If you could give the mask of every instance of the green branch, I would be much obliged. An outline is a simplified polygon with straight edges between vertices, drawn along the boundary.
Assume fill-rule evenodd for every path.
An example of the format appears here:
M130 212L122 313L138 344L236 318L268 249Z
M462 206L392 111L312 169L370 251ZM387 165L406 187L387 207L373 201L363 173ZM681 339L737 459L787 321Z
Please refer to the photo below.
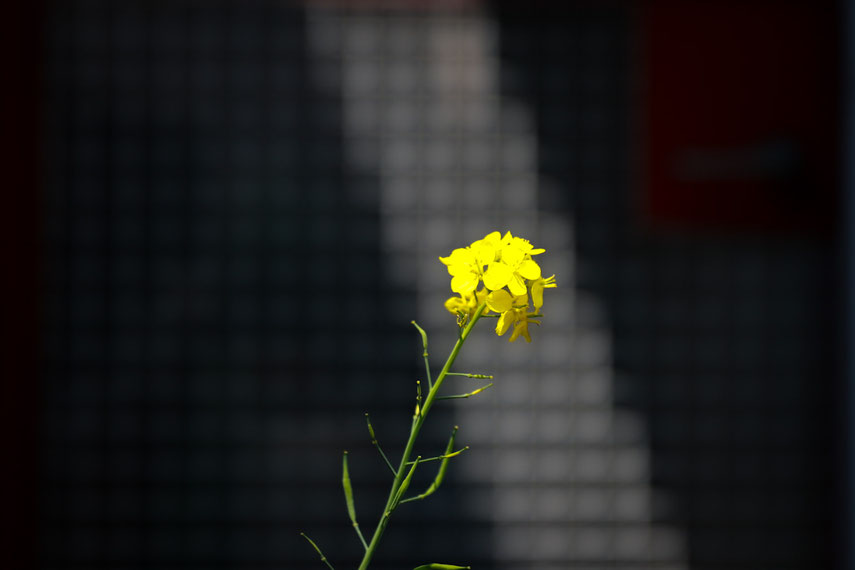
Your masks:
M314 541L308 537L305 533L301 532L300 535L304 537L311 545L319 555L322 562L324 562L331 570L335 570L334 568L320 549Z
M454 457L464 450L452 453L456 434L459 428L455 426L448 443L440 466L433 482L423 493L417 496L405 499L402 503L418 500L422 500L435 492L439 487L444 479L450 458Z
M486 303L482 303L465 327L461 327L458 338L451 352L442 369L430 387L429 391L418 413L414 416L409 437L400 461L385 507L360 564L357 570L367 570L389 521L391 514L401 501L403 493L406 489L421 458L416 459L406 476L404 475L406 468L410 463L410 459L415 443L425 419L437 397L437 393L455 361L466 339L486 308ZM426 334L423 340L426 345ZM427 366L427 356L425 360Z
M371 438L371 442L377 450L383 459L386 464L392 472L393 476L397 476L397 472L380 446L375 434L373 427L370 421L370 417L368 413L365 413L365 416L369 433Z

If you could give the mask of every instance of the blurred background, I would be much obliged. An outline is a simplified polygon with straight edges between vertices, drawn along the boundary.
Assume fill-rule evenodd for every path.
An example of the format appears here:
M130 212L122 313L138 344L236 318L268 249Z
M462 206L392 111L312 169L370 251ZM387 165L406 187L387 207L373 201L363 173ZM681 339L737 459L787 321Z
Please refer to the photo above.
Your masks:
M17 4L2 22L4 202L0 215L5 272L2 347L3 553L7 568L323 568L299 532L311 535L339 570L357 567L361 549L347 518L340 486L341 451L348 449L361 526L373 529L391 481L364 428L368 411L385 451L398 458L409 424L422 352L411 318L429 330L433 363L440 366L456 337L454 318L443 310L449 276L436 258L493 230L511 231L548 250L538 261L560 286L546 292L545 319L530 345L495 337L488 322L468 342L457 369L496 375L495 387L475 398L436 405L418 453L439 453L453 425L469 451L454 461L438 494L396 512L373 568L400 569L437 561L488 569L808 569L852 567L853 365L851 361L855 186L851 118L854 13L850 3L797 0L570 1L562 4L485 1L64 0ZM477 380L454 378L455 392L470 391Z

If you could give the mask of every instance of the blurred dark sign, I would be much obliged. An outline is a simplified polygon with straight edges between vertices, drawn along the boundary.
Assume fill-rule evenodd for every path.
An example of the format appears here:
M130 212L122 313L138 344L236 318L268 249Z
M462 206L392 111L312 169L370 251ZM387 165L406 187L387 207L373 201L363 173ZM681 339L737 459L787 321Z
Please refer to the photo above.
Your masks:
M724 228L809 233L825 232L833 222L837 172L837 100L838 96L835 10L830 2L748 0L736 1L688 0L651 0L645 7L643 21L643 115L642 144L645 214L654 227Z

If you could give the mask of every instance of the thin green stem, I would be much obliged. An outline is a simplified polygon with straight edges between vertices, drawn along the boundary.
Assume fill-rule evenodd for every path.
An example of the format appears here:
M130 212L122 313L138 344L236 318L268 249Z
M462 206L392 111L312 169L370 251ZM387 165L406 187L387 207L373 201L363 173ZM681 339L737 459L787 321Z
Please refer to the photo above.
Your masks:
M428 462L446 459L455 457L469 450L470 448L468 445L456 451L450 452L450 453L437 456L430 457L425 459L420 459L419 464L427 463ZM407 465L411 465L415 462L411 461Z
M305 534L304 532L299 533L309 542L314 549L320 556L320 560L331 570L335 570L332 565L314 541Z
M373 427L371 423L369 414L365 412L365 416L369 433L371 437L371 442L375 447L383 459L386 464L394 475L398 475L395 469L383 451L376 437Z
M399 491L407 473L406 467L410 464L410 457L420 430L437 396L438 391L457 357L466 339L486 308L486 303L482 303L477 309L474 315L461 331L455 344L444 366L432 384L420 412L413 419L411 431L398 468L383 512L360 564L357 570L367 570L387 525L392 512L401 498Z

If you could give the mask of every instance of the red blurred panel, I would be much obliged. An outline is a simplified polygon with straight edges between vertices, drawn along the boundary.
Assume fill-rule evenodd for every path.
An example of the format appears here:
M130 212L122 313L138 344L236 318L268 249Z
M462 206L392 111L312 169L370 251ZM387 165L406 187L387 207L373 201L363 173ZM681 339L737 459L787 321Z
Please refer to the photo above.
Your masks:
M829 2L746 0L739 1L653 0L646 5L643 20L644 139L642 144L644 175L644 207L649 222L658 227L753 229L805 233L825 232L833 218L837 168L837 67L835 10Z
M39 414L38 334L39 310L39 198L40 108L41 49L44 6L39 1L28 3L10 3L0 24L0 66L4 71L3 87L0 91L0 151L3 157L2 186L0 193L0 257L3 261L3 277L0 281L3 303L0 315L0 446L2 450L3 481L0 491L0 568L35 568L37 564L37 429Z

